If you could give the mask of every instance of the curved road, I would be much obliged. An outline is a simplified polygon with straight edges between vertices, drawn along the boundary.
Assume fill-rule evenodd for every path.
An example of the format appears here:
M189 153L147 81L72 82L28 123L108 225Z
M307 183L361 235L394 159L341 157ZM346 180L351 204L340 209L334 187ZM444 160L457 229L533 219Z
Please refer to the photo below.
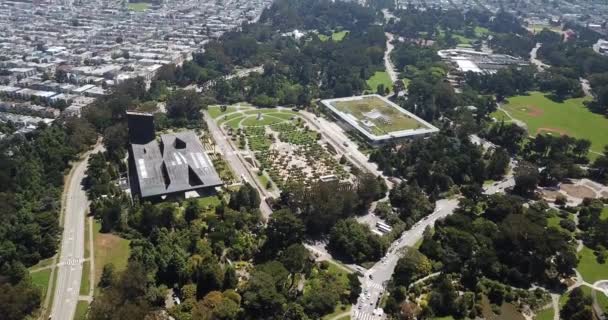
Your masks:
M90 154L98 152L103 150L103 146L98 143L93 150L89 152L78 162L74 166L69 177L64 194L63 232L59 262L57 266L58 273L50 319L65 320L71 320L74 316L79 295L84 257L84 246L85 214L89 208L89 202L85 190L83 189L82 182L84 178Z
M361 287L363 293L352 308L351 319L362 320L373 320L382 319L385 317L377 313L377 306L381 297L384 292L386 284L391 278L400 256L400 251L405 247L413 247L418 240L422 239L424 230L428 227L433 227L436 221L445 218L454 212L458 205L459 199L443 199L436 202L436 211L419 221L410 229L404 232L399 239L393 242L385 256L371 268L364 272L364 276L361 280ZM513 170L510 170L503 180L484 187L484 194L492 194L502 192L514 185ZM492 144L474 135L471 140L485 148L490 148ZM512 160L510 166L514 168L515 164Z

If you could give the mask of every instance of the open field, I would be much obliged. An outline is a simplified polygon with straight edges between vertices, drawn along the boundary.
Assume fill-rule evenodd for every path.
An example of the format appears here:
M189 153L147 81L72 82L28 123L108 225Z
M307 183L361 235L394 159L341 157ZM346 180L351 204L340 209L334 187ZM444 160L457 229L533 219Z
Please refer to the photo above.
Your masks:
M538 92L530 92L530 94L525 96L515 96L508 99L508 103L501 107L511 115L511 116L526 123L530 135L534 136L539 133L558 134L564 134L578 138L584 138L590 140L592 144L591 150L595 152L602 152L605 145L608 144L608 119L601 115L590 112L582 103L589 98L582 98L568 99L561 103L555 102L547 98L544 93ZM499 110L492 115L499 120L506 118L503 112Z
M130 254L130 249L129 245L130 241L122 238L113 234L105 233L100 233L101 225L97 220L94 225L94 244L95 266L95 274L94 279L100 279L104 264L112 263L114 266L116 271L121 271L126 268L128 259Z
M593 250L585 246L579 254L579 263L577 269L581 274L586 282L593 284L595 282L599 280L608 280L608 263L601 264L597 262L596 256L594 254Z
M366 96L359 99L337 101L331 102L332 106L341 112L356 119L360 126L375 135L382 135L399 131L423 128L425 127L422 123L397 109L376 96Z
M391 93L393 90L393 84L387 72L385 71L376 71L373 76L369 78L366 82L371 91L376 92L377 88L379 84L383 84L384 88L388 88ZM384 95L386 93L382 92L381 91L380 95Z

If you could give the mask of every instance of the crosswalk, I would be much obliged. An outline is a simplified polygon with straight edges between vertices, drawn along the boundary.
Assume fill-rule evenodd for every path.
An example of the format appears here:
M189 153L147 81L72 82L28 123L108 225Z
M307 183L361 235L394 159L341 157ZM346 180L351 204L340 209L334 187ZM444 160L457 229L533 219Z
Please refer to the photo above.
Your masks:
M380 316L365 312L360 311L358 310L354 310L352 313L352 319L357 320L378 320L383 318Z
M373 282L368 282L366 285L367 288L370 289L382 290L383 288L384 287L380 284Z

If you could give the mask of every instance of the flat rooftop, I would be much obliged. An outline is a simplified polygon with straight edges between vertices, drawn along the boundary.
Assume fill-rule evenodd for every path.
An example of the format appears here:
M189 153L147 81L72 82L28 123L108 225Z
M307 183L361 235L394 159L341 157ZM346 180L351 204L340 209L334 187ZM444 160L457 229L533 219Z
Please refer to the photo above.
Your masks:
M215 187L223 184L214 168L211 161L205 152L202 145L194 132L190 131L183 131L175 133L161 135L160 140L153 140L144 144L131 144L134 164L137 171L140 192L142 197L158 196L178 192L183 192L206 187Z
M397 105L386 98L376 94L368 95L322 100L322 104L343 120L359 131L369 139L376 142L397 138L428 134L438 132L439 129L415 115L401 108Z

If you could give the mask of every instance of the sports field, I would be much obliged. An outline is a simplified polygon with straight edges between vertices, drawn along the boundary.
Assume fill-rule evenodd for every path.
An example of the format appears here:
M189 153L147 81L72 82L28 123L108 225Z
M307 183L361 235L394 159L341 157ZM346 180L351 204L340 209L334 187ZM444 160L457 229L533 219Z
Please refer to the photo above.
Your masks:
M578 138L584 138L590 140L592 144L591 151L598 153L603 151L604 146L608 144L608 119L601 115L590 112L582 103L590 98L582 98L568 99L560 103L551 100L546 97L544 93L538 92L532 92L528 95L524 96L515 96L508 99L508 103L501 107L514 118L525 122L528 128L529 134L533 136L539 133L543 133L559 135L564 134ZM499 120L509 118L504 112L499 110L492 115Z
M403 111L374 95L360 97L356 99L342 100L337 100L330 102L332 106L347 116L355 119L360 127L375 135L383 135L400 131L425 128L425 125L416 119L409 116Z

